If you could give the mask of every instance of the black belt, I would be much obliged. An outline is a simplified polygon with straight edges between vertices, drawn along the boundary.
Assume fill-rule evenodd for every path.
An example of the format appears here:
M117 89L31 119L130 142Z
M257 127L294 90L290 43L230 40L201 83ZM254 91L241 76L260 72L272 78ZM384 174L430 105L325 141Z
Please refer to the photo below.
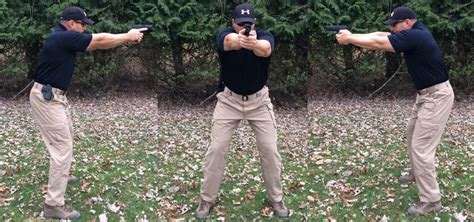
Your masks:
M227 93L236 98L238 98L242 100L243 101L248 101L249 99L256 98L262 95L264 92L261 91L263 90L260 90L257 92L253 94L247 95L241 95L236 93L232 91L228 88L227 87L224 89L224 93Z

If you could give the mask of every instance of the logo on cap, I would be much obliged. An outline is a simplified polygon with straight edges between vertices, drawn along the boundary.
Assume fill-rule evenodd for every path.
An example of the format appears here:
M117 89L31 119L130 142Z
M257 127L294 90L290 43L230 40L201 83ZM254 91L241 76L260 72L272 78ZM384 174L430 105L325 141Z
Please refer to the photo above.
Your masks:
M249 15L250 15L250 9L245 10L241 9L241 14L244 15L245 13Z
M394 12L392 12L390 16L392 17L394 14Z

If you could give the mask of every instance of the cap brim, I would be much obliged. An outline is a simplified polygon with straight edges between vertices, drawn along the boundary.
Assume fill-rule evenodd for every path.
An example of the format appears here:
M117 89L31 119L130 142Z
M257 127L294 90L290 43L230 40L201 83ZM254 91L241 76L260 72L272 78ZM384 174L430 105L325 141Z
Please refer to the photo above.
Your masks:
M247 22L251 22L253 25L255 22L255 18L241 17L242 18L238 18L234 19L234 22L238 24L240 23Z
M398 20L387 19L389 20L384 21L383 24L388 25L392 25L398 22L396 21Z
M87 19L80 20L89 25L92 25L96 23L92 20L87 18Z

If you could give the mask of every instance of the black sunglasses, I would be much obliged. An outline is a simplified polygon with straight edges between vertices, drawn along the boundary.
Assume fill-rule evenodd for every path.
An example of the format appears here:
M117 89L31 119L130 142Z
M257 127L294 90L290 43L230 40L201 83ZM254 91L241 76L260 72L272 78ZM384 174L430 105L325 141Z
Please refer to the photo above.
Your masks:
M86 25L87 24L82 21L78 20L74 20L74 22L81 24L83 26L84 26Z
M404 20L398 20L394 23L391 25L393 27L397 25L397 24L405 21L407 19L402 19Z
M244 22L236 24L241 27L242 27L248 24L249 25L253 25L253 23L249 22Z

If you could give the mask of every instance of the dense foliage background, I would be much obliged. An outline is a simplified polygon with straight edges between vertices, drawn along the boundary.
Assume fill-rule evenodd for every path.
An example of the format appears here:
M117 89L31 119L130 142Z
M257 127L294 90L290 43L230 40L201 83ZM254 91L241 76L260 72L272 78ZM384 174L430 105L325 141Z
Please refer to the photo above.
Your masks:
M125 88L133 90L153 90L167 96L190 101L197 96L203 98L214 90L219 73L216 51L216 32L230 24L232 8L243 1L207 0L160 0L150 1L142 0L118 1L110 0L88 1L67 0L43 1L36 0L24 1L0 0L0 91L5 95L16 93L31 79L34 72L37 55L45 38L57 21L63 9L68 6L76 5L84 8L90 17L97 21L96 25L87 27L89 32L127 32L133 23L152 23L156 29L147 35L145 41L138 45L129 45L110 50L98 51L83 54L79 57L71 91L78 93L103 92ZM395 54L362 50L358 47L337 45L333 33L326 32L322 27L327 24L347 24L352 32L370 32L380 30L389 31L382 23L394 7L401 5L410 6L418 13L418 17L428 26L443 49L450 72L451 80L458 94L469 93L473 90L473 40L472 35L474 27L473 2L469 0L452 1L448 0L429 1L425 0L398 1L388 0L256 0L248 2L254 3L257 13L257 26L270 31L276 37L276 49L273 54L269 84L275 97L293 100L307 99L308 88L311 94L340 92L367 95L385 82L398 68L402 60ZM398 74L383 92L396 94L414 90L403 65Z

